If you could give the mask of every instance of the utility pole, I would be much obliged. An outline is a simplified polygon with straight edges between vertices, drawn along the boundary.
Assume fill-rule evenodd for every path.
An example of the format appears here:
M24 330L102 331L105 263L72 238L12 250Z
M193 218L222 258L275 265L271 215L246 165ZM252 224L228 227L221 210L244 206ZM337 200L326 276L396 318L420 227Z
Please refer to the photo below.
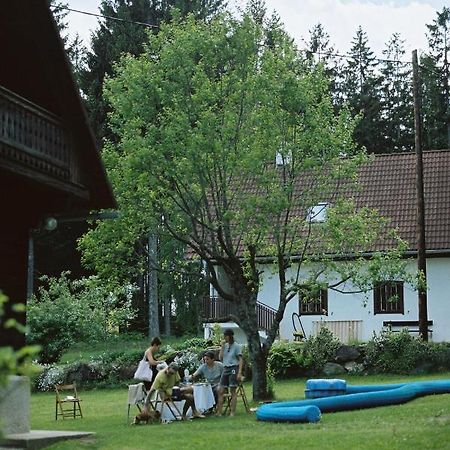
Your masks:
M417 211L417 264L420 281L418 289L418 303L419 333L423 341L428 341L428 325L427 302L426 250L425 233L425 210L424 193L423 170L422 137L420 103L420 86L417 50L413 50L412 55L413 80L414 116L415 140L416 164Z

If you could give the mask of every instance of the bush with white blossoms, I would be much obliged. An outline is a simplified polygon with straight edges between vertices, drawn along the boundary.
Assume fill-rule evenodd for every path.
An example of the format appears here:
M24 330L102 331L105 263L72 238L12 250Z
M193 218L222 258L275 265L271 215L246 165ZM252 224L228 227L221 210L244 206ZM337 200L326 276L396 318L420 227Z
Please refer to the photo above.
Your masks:
M193 373L199 366L200 365L200 361L197 354L190 351L184 351L181 355L177 355L174 359L174 362L178 364L181 370L183 371L188 368L189 372L189 373Z
M47 365L43 364L39 366L44 370L38 375L35 383L36 389L40 391L50 391L54 389L55 385L64 383L67 371L67 365Z

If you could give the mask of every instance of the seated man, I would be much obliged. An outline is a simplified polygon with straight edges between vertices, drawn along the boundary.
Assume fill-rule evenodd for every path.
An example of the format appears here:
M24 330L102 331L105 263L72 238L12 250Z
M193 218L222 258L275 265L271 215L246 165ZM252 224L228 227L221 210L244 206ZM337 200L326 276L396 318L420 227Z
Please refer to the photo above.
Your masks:
M190 378L195 381L202 376L206 379L207 382L211 384L216 404L218 399L218 388L220 380L223 370L223 365L220 361L215 361L214 357L215 355L213 351L210 350L205 353L204 358L204 362L194 373Z
M193 417L198 417L202 418L205 417L196 410L193 398L192 389L191 387L184 388L180 388L177 386L180 381L180 377L178 372L179 367L174 361L165 369L160 371L155 378L153 382L152 387L146 398L143 413L148 413L150 400L154 391L158 391L160 397L162 401L166 400L167 398L171 398L174 400L185 400L185 403L183 407L182 419L186 421L186 414L190 407L193 412Z

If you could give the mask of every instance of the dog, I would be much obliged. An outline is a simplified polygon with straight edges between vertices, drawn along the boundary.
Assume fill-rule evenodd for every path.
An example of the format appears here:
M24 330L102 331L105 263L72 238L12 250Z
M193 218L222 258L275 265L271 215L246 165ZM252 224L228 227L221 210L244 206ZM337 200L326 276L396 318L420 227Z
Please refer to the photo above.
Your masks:
M136 415L132 423L132 425L138 425L142 423L148 424L149 423L159 423L161 415L159 411L155 411L151 410L153 411L143 411Z

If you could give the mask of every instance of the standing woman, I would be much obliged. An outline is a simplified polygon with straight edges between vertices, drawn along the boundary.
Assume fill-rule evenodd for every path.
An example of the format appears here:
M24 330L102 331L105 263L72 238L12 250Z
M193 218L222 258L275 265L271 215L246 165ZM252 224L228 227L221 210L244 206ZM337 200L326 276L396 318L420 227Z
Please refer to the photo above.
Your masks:
M152 381L143 381L147 392L151 387L153 381L158 373L157 366L158 364L164 362L162 361L156 360L154 355L158 352L161 345L161 341L158 337L154 337L150 343L150 347L146 350L145 354L145 358L148 363L150 368L153 372Z

